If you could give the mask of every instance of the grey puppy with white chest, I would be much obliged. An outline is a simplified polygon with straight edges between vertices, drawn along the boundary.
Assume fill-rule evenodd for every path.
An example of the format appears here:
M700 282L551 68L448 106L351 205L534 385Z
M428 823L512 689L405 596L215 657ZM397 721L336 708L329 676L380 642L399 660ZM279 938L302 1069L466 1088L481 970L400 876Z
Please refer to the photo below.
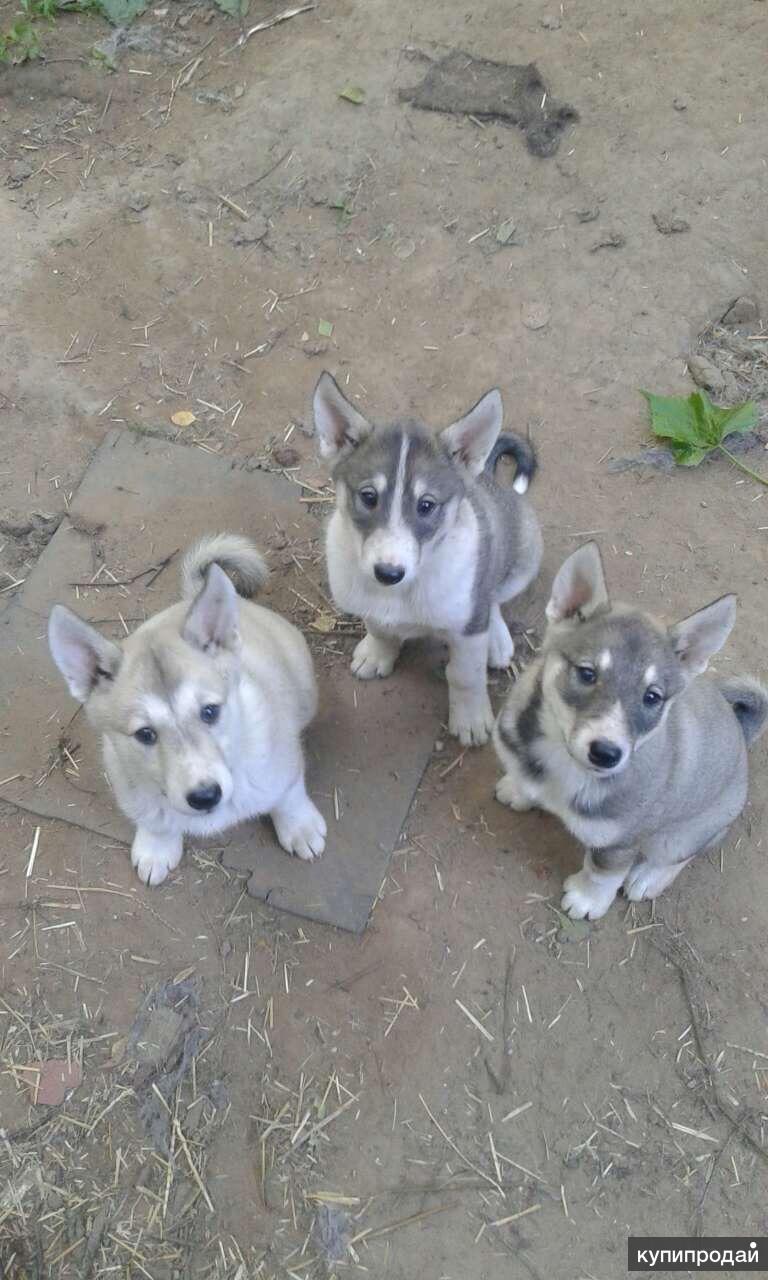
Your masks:
M548 625L541 654L515 686L494 727L494 743L505 772L496 789L497 798L517 811L538 807L556 815L587 850L582 869L566 879L562 907L574 919L605 915L621 885L630 901L653 898L665 890L693 857L719 843L746 803L748 778L747 749L764 729L768 715L768 693L751 677L701 679L711 657L722 648L735 622L735 597L728 594L669 628L642 612L610 603L598 548L591 542L575 552L557 572L547 610Z
M420 422L402 421L376 428L347 400L329 373L322 374L314 395L314 420L322 455L332 463L337 505L328 527L326 546L330 587L338 608L363 619L368 633L355 650L351 671L361 679L390 676L404 640L432 633L448 642L449 729L466 745L485 743L492 729L493 715L487 689L486 667L507 667L515 647L499 606L525 589L539 571L542 549L538 520L524 495L537 465L529 442L501 430L503 413L500 392L491 390L462 418L434 437ZM516 460L513 485L505 488L493 479L497 460L506 453Z

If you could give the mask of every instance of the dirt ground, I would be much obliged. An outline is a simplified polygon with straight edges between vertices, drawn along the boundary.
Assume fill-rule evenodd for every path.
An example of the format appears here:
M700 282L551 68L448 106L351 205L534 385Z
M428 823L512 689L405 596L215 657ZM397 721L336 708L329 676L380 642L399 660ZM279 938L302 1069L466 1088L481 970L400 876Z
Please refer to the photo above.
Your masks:
M729 589L740 594L739 622L719 666L765 676L766 492L721 462L678 473L608 469L648 443L640 386L671 394L691 389L684 359L702 328L746 292L768 307L768 113L763 95L766 9L760 0L604 2L328 0L233 49L238 27L217 14L173 0L138 23L145 42L119 53L113 75L88 54L106 28L93 18L62 19L46 40L48 62L0 72L0 383L3 606L7 609L47 535L35 513L61 515L103 433L116 421L238 459L261 457L288 435L307 485L324 477L307 430L307 400L321 368L329 367L376 417L407 411L439 426L498 383L511 426L532 431L542 468L533 492L547 540L544 572L520 620L537 633L553 569L589 530L602 544L615 594L675 618ZM435 725L437 747L367 932L357 938L279 915L248 898L210 850L189 852L169 883L154 892L137 885L124 850L62 823L38 822L6 805L0 815L0 1169L0 1273L12 1277L342 1277L611 1280L626 1273L626 1235L766 1235L768 1047L764 943L768 919L762 832L768 798L765 744L754 750L751 802L721 851L688 870L654 908L621 904L591 929L569 929L557 912L561 882L580 852L551 818L507 813L494 802L492 751L459 753ZM531 156L515 128L417 111L397 99L433 58L454 47L516 63L535 61L552 93L581 112L553 158ZM146 996L176 978L206 1043L171 1093L146 1065L138 1084L129 1032ZM83 1064L83 1084L52 1110L30 1102L30 1065L55 1056ZM138 1100L155 1098L171 1144L163 1157L142 1128ZM653 214L685 218L688 231L662 235ZM350 82L366 90L361 106L338 97ZM179 407L198 415L191 429L169 424ZM512 218L515 243L501 246L496 228ZM280 11L253 0L249 24ZM614 232L624 243L595 249Z

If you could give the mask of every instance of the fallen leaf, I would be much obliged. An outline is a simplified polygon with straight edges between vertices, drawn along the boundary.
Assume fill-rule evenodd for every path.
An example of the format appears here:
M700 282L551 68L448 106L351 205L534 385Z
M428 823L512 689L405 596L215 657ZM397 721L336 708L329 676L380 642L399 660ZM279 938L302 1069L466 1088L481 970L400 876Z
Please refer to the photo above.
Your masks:
M574 920L556 908L553 908L559 921L558 941L565 942L580 942L591 936L591 926L587 920Z
M548 324L551 317L551 307L549 303L545 301L539 301L523 307L521 314L521 318L524 325L531 330L537 330L543 328Z
M33 1082L33 1102L38 1105L58 1105L62 1103L69 1092L77 1088L82 1083L82 1067L75 1061L69 1062L65 1059L52 1059L40 1063L38 1067L39 1073L36 1082Z
M100 0L100 10L113 26L126 26L146 8L146 0Z
M321 337L331 337L333 333L333 324L325 320L320 320L318 326L318 332Z
M243 18L247 15L249 8L250 0L214 0L221 10L230 16L238 19Z
M560 928L558 935L560 941L565 941L574 943L582 941L591 936L591 929L589 923L584 920L572 920L568 919Z
M696 467L712 450L719 449L733 459L721 442L730 434L746 432L757 426L758 416L756 407L752 400L726 409L713 405L705 391L701 389L687 397L661 397L645 391L640 391L649 405L653 435L667 442L678 464Z
M181 428L185 428L190 426L196 422L196 416L190 410L180 410L171 415L171 422L175 425Z
M327 634L333 631L336 625L336 619L333 615L327 614L320 614L309 624L312 629L322 634Z
M339 93L339 97L355 105L360 105L364 102L366 94L364 89L359 86L351 84L344 87Z
M113 1041L110 1052L110 1056L114 1064L122 1059L126 1051L128 1044L128 1037L119 1037Z
M393 253L399 259L404 260L412 256L416 249L416 244L412 239L404 238L394 242L393 247Z

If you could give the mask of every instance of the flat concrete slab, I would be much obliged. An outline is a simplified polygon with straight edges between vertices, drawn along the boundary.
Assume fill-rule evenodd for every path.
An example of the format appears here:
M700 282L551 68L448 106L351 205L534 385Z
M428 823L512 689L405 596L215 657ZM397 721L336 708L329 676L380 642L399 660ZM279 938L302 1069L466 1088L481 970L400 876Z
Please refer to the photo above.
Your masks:
M323 608L324 568L306 553L323 537L320 517L299 500L301 490L282 476L235 466L202 450L122 430L112 430L97 451L63 521L20 592L0 616L0 796L36 815L63 820L127 844L133 831L112 802L94 733L68 694L49 656L45 635L48 612L55 601L68 604L114 639L178 598L178 556L153 580L152 573L130 580L208 531L226 530L247 533L265 550L275 571L261 601L296 621L300 595ZM258 820L226 832L213 843L227 866L248 874L248 892L280 909L356 932L364 929L440 727L446 696L425 653L416 654L387 682L361 683L351 677L345 652L351 641L314 635L322 709L306 738L310 791L329 822L329 839L324 859L310 866L289 857L278 847L270 823ZM110 585L110 573L129 585Z

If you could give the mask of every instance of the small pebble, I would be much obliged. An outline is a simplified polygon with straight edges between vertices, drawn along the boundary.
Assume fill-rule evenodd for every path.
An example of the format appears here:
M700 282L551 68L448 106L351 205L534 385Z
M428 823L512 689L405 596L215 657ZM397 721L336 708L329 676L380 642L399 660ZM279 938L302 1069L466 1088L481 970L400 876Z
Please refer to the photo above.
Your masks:
M276 464L281 467L287 468L296 466L301 460L301 456L297 450L291 446L278 446L272 450L272 457Z
M668 235L685 232L690 230L690 223L684 218L673 213L665 212L657 212L652 214L653 221L658 231L664 235Z

